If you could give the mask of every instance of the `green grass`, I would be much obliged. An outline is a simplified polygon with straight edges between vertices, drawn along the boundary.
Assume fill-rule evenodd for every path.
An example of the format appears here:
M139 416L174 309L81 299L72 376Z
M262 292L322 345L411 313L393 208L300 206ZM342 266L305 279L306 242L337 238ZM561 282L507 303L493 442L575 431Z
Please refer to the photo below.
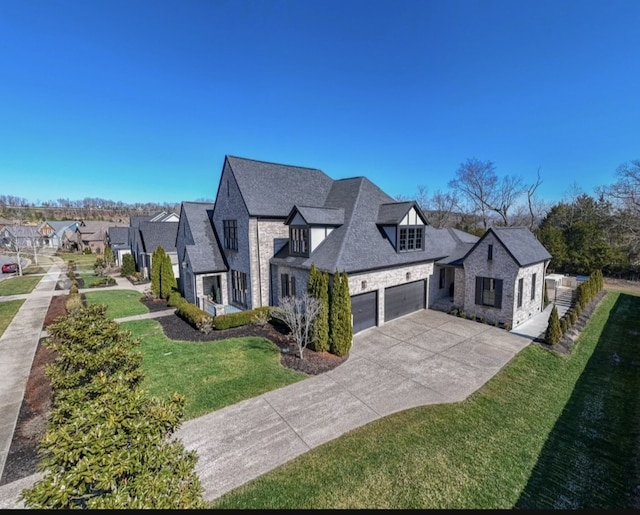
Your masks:
M85 303L88 305L93 304L104 304L108 307L106 313L107 317L112 319L146 313L148 312L148 308L140 302L142 295L140 292L133 290L110 290L106 291L84 292Z
M19 310L25 300L12 300L14 301L0 302L0 337L2 335L12 320Z
M130 331L133 337L142 339L140 350L144 356L142 365L145 375L143 386L151 395L166 398L176 391L186 397L185 420L190 419L295 382L309 376L282 367L279 360L279 351L273 343L266 339L258 337L237 338L207 342L186 342L170 340L165 336L159 323L153 319L121 323L123 328Z
M30 293L40 281L43 277L39 276L27 276L23 275L22 277L16 276L0 281L0 296L6 296Z
M64 260L66 263L70 261L74 261L76 265L76 271L79 272L85 270L93 270L93 266L97 258L103 256L96 254L80 254L61 252L57 252L56 256Z
M212 508L253 509L419 508L442 509L583 508L631 508L629 495L639 478L633 464L637 461L638 401L640 378L637 364L640 297L614 292L605 296L569 356L561 356L531 344L482 388L462 403L426 406L398 413L368 424L307 453L210 503Z

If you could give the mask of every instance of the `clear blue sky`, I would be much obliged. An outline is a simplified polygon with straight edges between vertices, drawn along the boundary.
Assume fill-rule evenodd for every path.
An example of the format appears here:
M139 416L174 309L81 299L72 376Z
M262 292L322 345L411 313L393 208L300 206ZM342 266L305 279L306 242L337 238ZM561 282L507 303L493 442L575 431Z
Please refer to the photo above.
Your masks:
M494 161L498 175L514 174L532 183L539 167L543 183L538 191L547 201L558 201L574 186L592 195L594 186L613 183L617 166L640 157L640 0L567 1L413 0L380 1L261 0L0 0L0 193L38 201L95 197L131 203L214 199L225 154L321 169L333 178L365 175L391 195L414 195L419 184L444 192L459 165L468 158Z

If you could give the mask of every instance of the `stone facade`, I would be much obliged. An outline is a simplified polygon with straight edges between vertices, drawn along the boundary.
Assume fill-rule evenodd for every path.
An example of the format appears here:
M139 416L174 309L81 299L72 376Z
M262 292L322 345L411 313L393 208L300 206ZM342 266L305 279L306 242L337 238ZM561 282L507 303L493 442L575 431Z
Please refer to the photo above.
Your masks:
M545 263L539 263L526 267L521 268L498 239L492 234L482 240L470 255L465 258L464 263L464 285L464 301L460 304L458 295L454 300L457 307L461 305L468 315L484 316L489 321L497 321L508 324L514 327L525 321L542 310L543 296L544 271ZM503 281L501 309L476 303L476 277L481 277L499 279ZM518 282L519 278L523 278L523 304L521 308L517 308L517 298ZM536 291L534 299L531 299L531 283L534 272L536 276ZM489 245L493 245L492 259L488 259L489 253Z
M423 279L427 279L427 292L429 292L429 284L433 282L433 273L434 267L433 263L419 263L421 264L408 265L376 271L353 274L348 276L349 289L350 295L362 294L373 291L377 291L378 305L378 325L382 325L385 321L384 302L385 288L399 285ZM427 297L427 307L430 301Z
M252 291L256 292L254 299L253 308L272 305L276 305L279 293L279 282L275 283L270 280L271 266L269 261L288 241L289 231L283 219L261 219L251 218L249 224L249 232L251 265L251 279ZM272 290L277 291L275 295Z

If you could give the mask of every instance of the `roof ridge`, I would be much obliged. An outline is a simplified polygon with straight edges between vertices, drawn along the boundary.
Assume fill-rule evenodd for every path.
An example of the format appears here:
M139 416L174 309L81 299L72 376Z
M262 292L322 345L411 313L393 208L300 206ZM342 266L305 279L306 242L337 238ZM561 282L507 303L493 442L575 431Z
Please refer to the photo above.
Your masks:
M271 161L260 160L256 159L237 156L226 154L225 157L247 161L251 161L257 163L267 164L271 165L287 167L292 168L296 168L317 171L323 172L321 169L303 166L293 165L283 163L279 163Z

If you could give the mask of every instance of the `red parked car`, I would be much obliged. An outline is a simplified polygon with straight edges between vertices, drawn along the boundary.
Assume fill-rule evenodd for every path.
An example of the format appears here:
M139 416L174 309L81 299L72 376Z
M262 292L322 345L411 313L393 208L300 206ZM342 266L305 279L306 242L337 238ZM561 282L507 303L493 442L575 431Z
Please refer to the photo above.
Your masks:
M16 263L7 263L2 265L2 273L10 273L17 272L18 270L18 264Z

